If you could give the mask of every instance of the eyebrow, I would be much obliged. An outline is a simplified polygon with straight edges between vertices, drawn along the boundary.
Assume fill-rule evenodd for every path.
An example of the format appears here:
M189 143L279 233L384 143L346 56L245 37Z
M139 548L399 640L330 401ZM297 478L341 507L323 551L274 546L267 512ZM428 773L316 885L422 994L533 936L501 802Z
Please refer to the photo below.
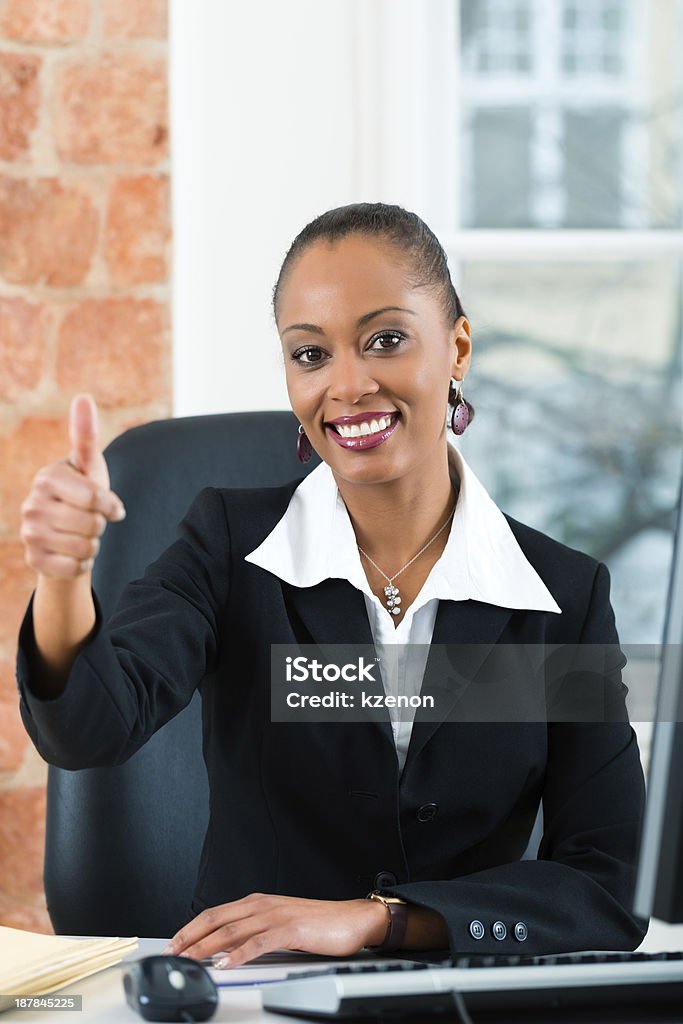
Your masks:
M397 311L409 313L416 316L415 311L403 307L393 306L386 306L363 315L356 321L356 327L360 328L379 315L391 311ZM289 331L297 329L321 335L324 335L324 330L319 326L306 323L299 323L290 325L283 330L283 335Z

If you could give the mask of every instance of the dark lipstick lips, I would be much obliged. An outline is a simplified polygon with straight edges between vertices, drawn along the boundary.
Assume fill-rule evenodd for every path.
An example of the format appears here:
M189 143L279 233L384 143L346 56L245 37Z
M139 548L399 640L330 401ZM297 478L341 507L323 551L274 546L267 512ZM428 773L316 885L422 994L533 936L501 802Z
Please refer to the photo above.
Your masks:
M373 419L377 420L387 416L392 416L397 415L396 411L369 411L353 415L343 416L337 418L326 422L326 425L340 425L344 426L365 421L369 421Z
M397 427L399 422L399 414L392 414L391 421L387 427L377 433L371 434L366 434L350 438L345 438L340 435L331 423L326 424L326 430L333 441L343 448L348 450L359 451L376 447L386 441L391 435Z

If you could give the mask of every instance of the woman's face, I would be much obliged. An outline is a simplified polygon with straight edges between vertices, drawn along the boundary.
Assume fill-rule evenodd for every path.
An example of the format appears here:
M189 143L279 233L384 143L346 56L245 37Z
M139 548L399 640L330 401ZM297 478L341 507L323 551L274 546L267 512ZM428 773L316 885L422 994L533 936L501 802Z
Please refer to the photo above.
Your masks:
M463 378L470 361L469 325L463 316L452 325L446 324L437 296L432 289L409 287L408 268L394 245L359 235L353 235L333 244L321 241L310 244L294 263L281 288L278 305L278 326L285 360L287 389L292 407L315 450L339 477L354 482L378 482L396 479L420 466L443 444L450 377Z

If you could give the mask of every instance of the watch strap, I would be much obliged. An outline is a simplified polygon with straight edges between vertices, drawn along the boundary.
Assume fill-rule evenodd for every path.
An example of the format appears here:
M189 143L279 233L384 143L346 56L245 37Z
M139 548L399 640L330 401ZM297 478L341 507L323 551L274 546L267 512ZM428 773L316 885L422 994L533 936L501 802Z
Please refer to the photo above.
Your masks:
M381 945L365 947L373 951L383 953L395 951L400 948L405 935L408 921L408 906L407 902L398 897L386 896L375 890L368 894L367 898L383 904L389 912L389 920L387 932Z

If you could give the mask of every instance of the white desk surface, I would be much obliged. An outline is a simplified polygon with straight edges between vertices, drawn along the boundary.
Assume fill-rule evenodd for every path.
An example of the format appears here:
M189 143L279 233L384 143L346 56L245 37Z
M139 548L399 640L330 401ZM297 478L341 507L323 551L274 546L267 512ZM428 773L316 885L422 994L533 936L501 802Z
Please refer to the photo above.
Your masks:
M65 990L60 994L82 995L82 1011L10 1010L0 1015L0 1024L107 1024L132 1024L143 1019L127 1005L123 989L122 976L126 962L150 955L160 954L166 943L166 939L141 938L139 947L120 964L100 972ZM219 1024L259 1024L266 1022L283 1024L296 1018L267 1012L262 1009L260 991L255 988L220 989L220 1003L212 1020ZM640 949L646 952L683 949L683 926L670 926L654 921ZM641 1024L651 1024L644 1020Z

